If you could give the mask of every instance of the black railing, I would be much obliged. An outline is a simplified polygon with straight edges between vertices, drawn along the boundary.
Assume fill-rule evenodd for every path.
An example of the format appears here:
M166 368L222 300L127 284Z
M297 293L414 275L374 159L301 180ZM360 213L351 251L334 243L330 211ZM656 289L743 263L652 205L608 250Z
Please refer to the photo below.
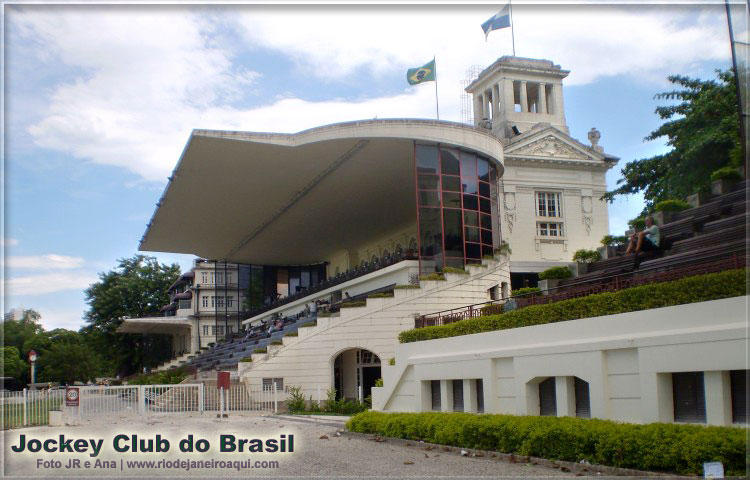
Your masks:
M283 298L248 313L248 318L253 317L316 293L343 283L396 264L402 261L409 260L417 260L416 252L408 251L400 254L394 254L380 258L374 261L368 262L338 274L315 285Z
M415 318L415 328L444 325L467 319L502 313L505 305L509 300L514 299L517 308L552 303L559 301L598 293L609 292L651 283L657 283L674 280L688 276L717 272L729 269L743 268L746 264L746 253L732 253L730 257L705 259L691 264L666 270L664 266L642 269L569 283L542 291L513 296L504 299L489 301L423 315ZM564 290L558 294L549 292Z

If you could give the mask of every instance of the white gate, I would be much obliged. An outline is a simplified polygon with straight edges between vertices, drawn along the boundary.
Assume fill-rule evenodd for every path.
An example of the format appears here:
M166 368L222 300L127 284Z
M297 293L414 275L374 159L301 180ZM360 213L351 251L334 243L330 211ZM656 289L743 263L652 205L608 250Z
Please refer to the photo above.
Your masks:
M2 420L1 428L5 429L36 425L45 425L49 423L49 410L60 410L64 401L65 391L61 389L53 390L25 390L16 392L6 391L0 392L0 408Z

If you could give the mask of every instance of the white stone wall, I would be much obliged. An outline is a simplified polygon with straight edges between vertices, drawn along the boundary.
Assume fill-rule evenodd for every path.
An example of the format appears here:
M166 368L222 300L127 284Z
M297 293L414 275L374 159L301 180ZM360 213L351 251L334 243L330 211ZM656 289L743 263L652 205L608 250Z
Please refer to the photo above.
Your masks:
M323 393L333 385L333 362L338 354L348 349L357 348L367 349L378 355L384 368L393 355L398 342L398 333L414 327L414 316L482 302L489 300L488 289L510 280L506 262L485 261L484 267L472 266L468 267L469 275L446 274L446 281L421 281L419 289L396 289L394 298L380 298L368 299L365 307L341 309L340 316L319 317L317 326L299 329L299 337L284 337L282 346L269 346L268 354L253 354L253 362L239 364L238 373L249 387L258 387L264 377L284 377L284 385L301 386L306 396L317 395L318 386Z
M451 379L483 379L485 413L539 414L538 382L555 376L558 416L575 415L574 402L571 410L572 378L577 377L589 383L591 417L629 422L670 422L674 421L671 373L697 371L704 372L707 424L731 425L731 402L729 398L729 371L746 369L747 341L746 318L748 296L521 328L398 345L395 353L396 365L383 367L384 386L373 390L373 409L389 411L423 411L431 409L429 381L442 380L444 398ZM469 405L471 386L471 381L465 387L465 403ZM442 410L453 409L444 400Z
M545 265L531 266L537 262L551 264L558 262L571 262L573 254L577 249L595 249L600 246L601 238L609 233L608 205L599 199L605 190L604 171L566 166L538 166L532 165L522 166L515 164L507 165L503 181L503 195L500 201L503 239L509 243L512 249L511 271L540 271L545 269ZM545 219L537 217L536 192L561 192L563 204L563 217ZM539 237L537 233L537 221L557 221L564 224L564 236L558 239Z

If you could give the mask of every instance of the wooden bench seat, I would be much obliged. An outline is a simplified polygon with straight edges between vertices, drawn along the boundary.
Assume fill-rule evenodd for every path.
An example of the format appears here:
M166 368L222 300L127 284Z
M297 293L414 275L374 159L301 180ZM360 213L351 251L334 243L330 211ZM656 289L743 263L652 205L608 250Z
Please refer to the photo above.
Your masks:
M711 233L722 230L726 228L730 228L742 225L743 226L747 224L749 217L747 212L742 212L742 213L733 215L722 219L706 223L703 228L703 234Z

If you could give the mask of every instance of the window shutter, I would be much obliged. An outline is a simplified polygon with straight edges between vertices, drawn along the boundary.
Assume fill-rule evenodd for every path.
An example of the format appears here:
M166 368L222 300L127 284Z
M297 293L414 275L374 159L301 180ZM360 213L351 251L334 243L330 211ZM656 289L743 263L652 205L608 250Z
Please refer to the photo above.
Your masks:
M540 415L545 416L557 416L556 405L556 398L555 377L550 377L539 384Z
M706 416L704 382L703 372L682 372L682 373L672 373L674 412L674 422L706 423Z
M430 382L431 384L431 389L432 411L441 411L441 397L440 380L434 380Z
M734 370L730 372L733 422L738 423L747 424L747 379L749 371L747 370Z
M575 385L576 416L578 417L591 418L590 407L589 383L577 377L574 377Z
M484 406L483 383L483 379L476 379L476 386L477 408L478 413L484 413Z
M460 412L464 411L464 406L463 399L464 401L463 388L463 380L452 380L453 390L453 410Z

